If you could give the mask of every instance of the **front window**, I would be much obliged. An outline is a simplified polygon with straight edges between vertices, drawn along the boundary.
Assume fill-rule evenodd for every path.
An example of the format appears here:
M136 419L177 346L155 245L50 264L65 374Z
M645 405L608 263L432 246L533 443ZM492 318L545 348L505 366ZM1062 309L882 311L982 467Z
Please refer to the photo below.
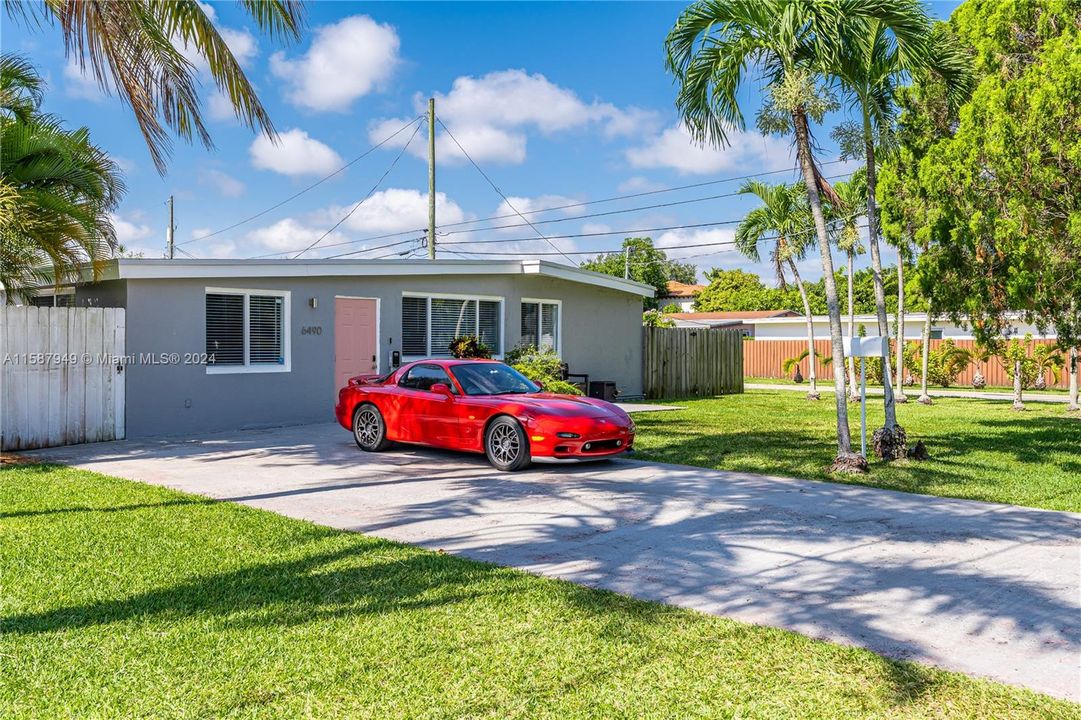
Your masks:
M516 370L502 363L465 363L454 365L452 371L467 396L532 393L541 390L538 386Z
M232 290L208 288L205 297L205 346L207 357L207 373L289 371L288 342L288 309L289 293L285 291Z
M465 297L405 295L402 300L402 352L405 357L451 357L449 345L455 338L463 336L476 336L491 349L493 355L498 356L502 355L502 300L477 297Z
M550 349L558 354L561 350L560 343L560 312L561 306L558 301L532 300L523 300L521 306L521 345L536 347L541 350Z

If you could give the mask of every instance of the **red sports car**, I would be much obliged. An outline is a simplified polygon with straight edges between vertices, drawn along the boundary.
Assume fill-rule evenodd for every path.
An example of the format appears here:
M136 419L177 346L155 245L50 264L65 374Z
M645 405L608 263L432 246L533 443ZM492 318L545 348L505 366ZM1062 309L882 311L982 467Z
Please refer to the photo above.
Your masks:
M486 454L492 465L502 471L524 469L533 460L591 460L611 457L632 450L635 426L628 414L613 404L597 399L543 392L541 387L504 363L490 360L423 360L407 364L384 376L362 375L353 378L341 389L335 410L338 423L352 431L357 444L363 451L383 451L391 442L413 443Z

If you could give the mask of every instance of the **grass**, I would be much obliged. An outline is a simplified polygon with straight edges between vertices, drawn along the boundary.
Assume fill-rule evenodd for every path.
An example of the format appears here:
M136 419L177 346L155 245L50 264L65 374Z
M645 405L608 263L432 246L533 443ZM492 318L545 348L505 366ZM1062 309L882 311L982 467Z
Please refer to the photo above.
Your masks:
M288 519L271 513L71 469L43 466L0 468L0 659L0 717L349 718L603 718L617 717L862 718L1079 718L1081 707L1033 693L818 641L788 632L752 626Z
M639 431L635 442L639 458L711 468L855 483L910 492L1081 512L1081 415L1067 414L1063 404L1030 403L1026 412L1011 411L1009 402L942 398L929 407L911 401L898 407L898 421L906 430L910 444L923 439L932 459L922 462L873 463L869 475L831 477L826 471L836 451L835 410L832 393L823 393L820 402L810 402L794 391L755 391L712 399L679 401L685 410L634 415ZM882 398L868 398L868 435L882 423ZM859 449L859 404L848 405L854 449Z

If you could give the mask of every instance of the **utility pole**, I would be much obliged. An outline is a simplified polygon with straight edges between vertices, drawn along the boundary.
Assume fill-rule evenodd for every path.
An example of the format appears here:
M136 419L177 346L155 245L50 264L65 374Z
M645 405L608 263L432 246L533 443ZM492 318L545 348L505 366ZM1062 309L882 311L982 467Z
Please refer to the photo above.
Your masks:
M630 250L630 246L624 246L624 270L623 279L629 279L629 266Z
M428 193L429 197L428 252L428 260L436 260L436 244L435 233L436 219L435 142L435 101L433 96L428 102L428 159L429 181Z
M174 232L175 228L174 221L174 198L171 194L168 200L169 216L167 232L167 255L168 259L174 259L175 248L174 243Z

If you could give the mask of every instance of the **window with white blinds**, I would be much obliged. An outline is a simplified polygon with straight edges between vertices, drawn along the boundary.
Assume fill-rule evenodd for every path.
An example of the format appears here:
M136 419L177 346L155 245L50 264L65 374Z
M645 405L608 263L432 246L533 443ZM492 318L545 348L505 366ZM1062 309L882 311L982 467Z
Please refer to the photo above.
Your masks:
M205 304L207 372L272 372L289 370L288 315L289 292L283 291L230 290L207 288Z
M521 306L521 344L536 347L540 349L548 348L553 350L557 353L561 353L561 342L560 338L561 322L560 318L561 306L560 301L537 300L523 300Z
M465 336L477 336L498 356L502 354L502 300L473 297L462 297L405 295L402 304L402 354L407 357L450 357L449 346L454 338Z

